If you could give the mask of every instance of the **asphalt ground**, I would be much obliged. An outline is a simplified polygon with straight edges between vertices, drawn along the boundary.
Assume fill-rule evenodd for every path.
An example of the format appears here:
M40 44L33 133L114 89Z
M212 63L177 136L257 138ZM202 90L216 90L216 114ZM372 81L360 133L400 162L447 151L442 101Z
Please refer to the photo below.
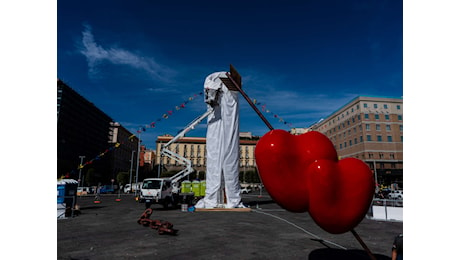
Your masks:
M371 259L351 232L337 235L328 233L317 226L307 213L293 213L280 208L267 194L251 193L243 196L243 202L252 208L250 212L202 212L183 212L180 206L174 209L165 209L159 205L152 205L152 214L149 219L170 222L177 231L177 235L159 234L158 230L138 224L138 221L145 211L145 204L137 202L133 195L102 195L98 204L94 203L94 196L79 196L77 203L80 207L80 214L57 220L57 259L229 259L308 259L312 260L327 259ZM377 259L390 259L392 243L396 235L403 232L403 223L379 221L366 218L354 229ZM115 201L119 197L122 201Z

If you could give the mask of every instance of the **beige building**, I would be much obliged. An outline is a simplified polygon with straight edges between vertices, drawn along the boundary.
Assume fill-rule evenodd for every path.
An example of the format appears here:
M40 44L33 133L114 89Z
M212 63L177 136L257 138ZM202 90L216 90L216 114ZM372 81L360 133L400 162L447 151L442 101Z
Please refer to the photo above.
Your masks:
M386 185L396 182L402 187L403 171L403 98L367 97L359 96L340 108L324 119L312 126L310 130L316 130L326 135L333 143L337 151L340 158L352 157L360 159L367 163L377 176L378 183Z
M191 160L193 168L198 171L206 171L206 137L184 137L169 146L169 150L181 156ZM240 170L243 171L249 168L255 168L256 165L255 160L254 152L256 144L260 137L254 137L248 132L240 132ZM166 143L167 143L174 137L170 135L164 135L162 136L158 136L156 143L156 156L155 163L158 165L161 159L161 164L169 170L175 170L183 168L181 163L166 156L161 156L161 150Z

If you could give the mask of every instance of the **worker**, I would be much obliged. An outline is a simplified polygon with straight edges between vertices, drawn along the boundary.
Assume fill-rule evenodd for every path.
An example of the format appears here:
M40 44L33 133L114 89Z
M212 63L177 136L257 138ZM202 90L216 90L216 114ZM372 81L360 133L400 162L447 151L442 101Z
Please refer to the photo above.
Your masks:
M208 117L207 122L206 147L206 160L207 165L206 180L206 189L204 198L199 201L195 206L197 208L214 208L223 203L223 198L220 197L223 179L224 185L226 202L224 207L229 208L245 207L241 202L239 178L239 116L238 91L232 91L227 88L220 78L227 78L226 72L215 72L206 77L204 84L205 95L205 99L208 109L212 108L213 112Z
M392 247L392 260L402 260L403 258L403 234L399 234L399 235L395 237Z

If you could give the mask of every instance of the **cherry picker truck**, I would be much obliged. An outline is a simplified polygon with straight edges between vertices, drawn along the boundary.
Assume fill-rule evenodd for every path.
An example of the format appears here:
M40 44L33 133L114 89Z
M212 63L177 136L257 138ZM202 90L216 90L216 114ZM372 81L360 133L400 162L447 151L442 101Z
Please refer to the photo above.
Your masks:
M185 203L189 204L199 195L192 192L181 193L181 181L193 172L192 163L190 160L168 149L171 145L179 139L185 136L185 134L191 130L204 119L213 112L214 108L210 108L204 113L195 119L180 132L176 136L163 146L161 150L161 154L170 158L185 166L185 168L173 176L165 178L147 178L143 180L140 192L140 202L145 204L146 208L150 208L151 204L161 204L164 208L168 208L171 204L174 208L180 203Z

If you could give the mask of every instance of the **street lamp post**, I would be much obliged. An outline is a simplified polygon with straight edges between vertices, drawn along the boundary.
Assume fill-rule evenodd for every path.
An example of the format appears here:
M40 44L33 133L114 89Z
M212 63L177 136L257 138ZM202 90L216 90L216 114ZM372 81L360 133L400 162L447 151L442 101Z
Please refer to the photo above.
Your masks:
M374 159L373 161L374 175L375 181L378 185L378 178L376 165L376 161Z
M135 184L137 187L138 180L138 172L139 168L140 152L140 131L138 131L138 143L137 158L136 175L136 184ZM137 188L135 190L135 196L137 196Z
M78 187L81 187L81 173L83 162L83 158L84 160L85 156L79 156L80 159L79 172Z
M158 165L157 177L160 178L161 166L162 161L161 160L162 155L161 152L161 148L160 151L158 155L159 158Z
M130 169L130 175L129 179L130 183L130 191L132 191L132 173L133 163L133 159L135 151L133 149L132 152L131 159L130 164L131 162Z

